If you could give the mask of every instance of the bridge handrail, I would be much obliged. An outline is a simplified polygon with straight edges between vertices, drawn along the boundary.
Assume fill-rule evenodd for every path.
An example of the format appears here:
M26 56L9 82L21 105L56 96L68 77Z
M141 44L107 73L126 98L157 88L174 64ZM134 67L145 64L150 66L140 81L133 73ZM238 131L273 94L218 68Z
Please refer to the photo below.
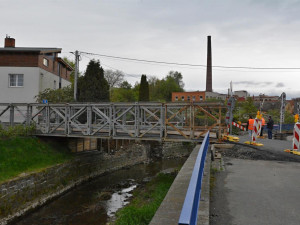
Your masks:
M197 223L197 216L199 205L201 194L201 187L204 168L205 160L209 144L209 132L207 132L204 139L199 151L195 164L192 174L187 192L178 223L180 225L196 225Z

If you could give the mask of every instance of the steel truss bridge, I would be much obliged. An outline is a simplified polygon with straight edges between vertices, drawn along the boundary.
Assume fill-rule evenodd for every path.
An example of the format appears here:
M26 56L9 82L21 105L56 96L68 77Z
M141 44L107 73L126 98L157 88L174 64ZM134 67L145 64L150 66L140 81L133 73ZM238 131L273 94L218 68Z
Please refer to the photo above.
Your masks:
M0 103L0 123L3 127L19 125L35 125L36 128L35 135L48 136L79 137L90 137L108 139L124 139L147 140L170 141L201 141L207 131L211 131L211 137L220 137L222 129L225 129L224 118L222 120L222 110L225 107L220 103L165 103L137 102L135 103L92 103L48 104Z

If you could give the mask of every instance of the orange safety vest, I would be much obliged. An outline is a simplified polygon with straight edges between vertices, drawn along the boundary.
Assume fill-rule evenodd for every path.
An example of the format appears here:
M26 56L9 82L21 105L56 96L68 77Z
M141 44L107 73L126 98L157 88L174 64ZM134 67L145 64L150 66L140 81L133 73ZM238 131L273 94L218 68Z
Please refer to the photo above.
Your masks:
M254 120L255 119L249 119L248 131L249 130L253 130Z
M266 125L265 124L265 120L266 119L262 118L262 126Z

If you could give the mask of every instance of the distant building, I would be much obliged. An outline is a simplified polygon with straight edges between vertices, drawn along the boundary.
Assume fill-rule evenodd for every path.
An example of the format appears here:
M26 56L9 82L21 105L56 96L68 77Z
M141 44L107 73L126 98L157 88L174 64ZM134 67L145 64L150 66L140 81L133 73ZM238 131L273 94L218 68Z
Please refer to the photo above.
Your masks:
M5 40L4 48L0 48L0 103L30 103L35 102L35 96L47 88L55 89L67 86L71 84L70 79L70 73L72 72L72 68L61 58L57 56L61 52L62 48L48 48L42 47L38 48L26 47L15 47L15 38L6 37Z
M182 101L195 102L200 102L205 101L205 91L197 91L193 92L172 92L172 102Z
M249 93L245 90L240 90L238 91L234 91L234 96L238 97L239 98L244 98L247 99L245 98L250 97Z
M207 91L206 90L205 95L206 100L210 99L225 100L227 99L227 94L222 94L215 92L210 92Z
M197 91L193 92L173 92L172 95L172 102L182 101L193 102L201 102L206 101L210 99L225 100L226 100L227 96L226 94L222 94L214 92L200 91Z
M279 96L270 96L262 94L258 95L260 96L253 96L253 100L256 101L261 101L270 102L274 102L279 101Z

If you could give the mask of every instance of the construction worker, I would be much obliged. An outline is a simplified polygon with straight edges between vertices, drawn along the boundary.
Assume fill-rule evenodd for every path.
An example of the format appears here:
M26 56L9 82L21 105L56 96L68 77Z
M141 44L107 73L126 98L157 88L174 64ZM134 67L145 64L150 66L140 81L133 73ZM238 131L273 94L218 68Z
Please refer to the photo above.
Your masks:
M250 114L249 119L247 123L247 129L249 133L250 138L252 135L253 130L254 126L253 128L254 122L254 120Z
M271 116L269 116L269 121L267 123L268 135L268 139L272 139L272 131L274 123L274 122Z
M265 120L262 116L262 120L261 118L262 122L261 131L260 135L262 138L263 134L263 130L265 125Z

